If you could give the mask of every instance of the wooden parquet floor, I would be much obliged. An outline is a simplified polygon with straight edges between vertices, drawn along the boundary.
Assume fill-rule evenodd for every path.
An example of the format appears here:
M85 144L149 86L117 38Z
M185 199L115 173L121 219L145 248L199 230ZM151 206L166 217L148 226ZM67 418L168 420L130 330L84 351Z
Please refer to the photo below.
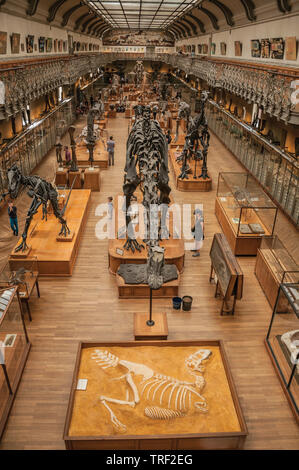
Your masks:
M27 325L32 348L1 444L0 449L64 449L63 430L78 341L133 340L133 313L148 311L148 300L118 300L115 278L108 272L107 240L101 241L95 237L95 227L100 218L95 213L97 205L106 201L108 196L115 196L121 191L128 123L124 116L109 120L108 133L114 136L116 143L115 166L101 172L101 192L92 194L91 206L72 278L49 278L40 280L41 298L33 297L31 303L33 321ZM193 296L192 312L176 312L172 308L170 299L154 299L154 310L167 312L170 339L223 339L249 432L245 445L245 449L299 449L299 431L263 343L271 316L271 309L254 274L255 258L240 258L239 262L245 274L244 297L237 305L235 316L220 317L220 301L214 298L215 286L209 284L210 261L209 252L214 232L221 231L214 213L218 171L243 171L241 166L216 137L212 134L208 165L213 181L213 190L208 193L181 193L176 191L171 171L172 194L176 203L203 203L205 216L205 239L200 258L192 258L191 253L186 251L185 268L181 278L180 294ZM298 231L280 212L276 231L298 260ZM2 261L15 242L9 231L6 211L0 215L1 231L0 244ZM54 152L50 151L36 172L49 177L53 171ZM18 203L20 224L23 228L24 214L28 205L27 196ZM77 125L82 127L85 121L81 120Z

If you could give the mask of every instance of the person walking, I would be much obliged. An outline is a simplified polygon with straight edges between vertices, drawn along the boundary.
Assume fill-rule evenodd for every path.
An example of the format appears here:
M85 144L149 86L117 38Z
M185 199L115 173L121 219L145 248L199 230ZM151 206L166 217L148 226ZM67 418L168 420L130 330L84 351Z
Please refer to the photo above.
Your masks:
M194 215L196 216L195 220L195 224L191 231L195 240L195 250L191 250L195 253L191 256L195 257L199 257L200 255L200 249L202 248L204 237L204 222L203 211L199 209L194 210Z
M107 142L108 160L108 162L109 166L114 165L114 155L115 143L113 139L113 136L110 136L110 138Z
M64 148L65 154L65 158L66 166L69 166L71 162L71 153L68 147L69 146L65 146Z
M18 225L17 214L17 210L16 206L14 206L13 202L9 202L8 205L8 213L10 221L10 225L14 235L17 236L18 236Z

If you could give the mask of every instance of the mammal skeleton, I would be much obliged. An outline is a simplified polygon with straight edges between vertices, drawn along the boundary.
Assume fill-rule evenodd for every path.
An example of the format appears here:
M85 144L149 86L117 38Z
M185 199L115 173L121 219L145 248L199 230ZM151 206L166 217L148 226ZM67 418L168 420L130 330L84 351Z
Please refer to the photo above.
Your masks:
M110 413L111 422L119 432L126 432L126 426L120 422L112 410L109 404L128 405L133 408L141 402L144 406L144 415L152 419L172 419L185 416L187 414L198 410L202 412L208 412L208 407L205 399L200 393L203 389L205 385L205 380L202 374L205 369L203 362L207 360L212 354L210 350L206 349L200 349L185 359L185 366L189 372L195 379L191 382L183 381L176 378L158 373L146 365L119 359L119 358L107 351L97 350L91 356L103 370L113 368L121 374L119 377L112 380L120 380L125 379L127 383L127 388L126 399L122 400L102 395L100 397L100 401ZM143 380L138 384L135 383L137 376L141 376Z

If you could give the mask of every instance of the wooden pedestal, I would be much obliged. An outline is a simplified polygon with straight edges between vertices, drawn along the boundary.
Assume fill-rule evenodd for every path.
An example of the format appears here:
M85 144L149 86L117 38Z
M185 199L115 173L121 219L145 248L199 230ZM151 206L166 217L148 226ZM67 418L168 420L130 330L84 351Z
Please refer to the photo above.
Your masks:
M116 114L116 110L109 110L108 115L109 118L116 118L117 112Z
M61 171L58 170L56 173L55 182L56 186L68 186L68 170L66 169L64 169Z
M91 191L100 191L100 171L97 169L92 170L88 169L86 169L84 173L84 189L91 189Z
M74 231L71 231L70 233L65 236L61 235L58 235L56 238L57 241L62 242L72 242L73 238L75 234Z
M146 284L126 284L123 278L116 273L116 278L118 290L118 294L119 298L127 299L130 298L144 298L148 299L150 295L150 287ZM180 278L179 274L177 279L167 283L163 284L161 288L156 290L152 291L153 298L170 298L178 296Z
M134 313L134 336L135 340L166 340L168 336L168 329L167 318L166 313L156 313L151 316L155 323L153 326L148 326L146 322L149 318L149 313Z
M81 189L82 185L81 178L81 170L74 172L69 171L69 187L72 187L73 182L76 176L76 180L74 184L73 189Z
M128 107L125 111L125 118L131 118L131 109L129 108Z
M178 177L181 173L181 166L176 160L177 156L182 152L178 152L174 149L169 149L169 159L174 175L177 189L181 191L190 191L207 192L212 189L212 179L209 177L205 179L196 177L198 178L194 179L193 175L195 172L195 161L188 162L192 172L188 175L188 179L182 179ZM196 174L200 176L201 172L202 164L199 162L197 162Z
M178 138L177 142L174 142L175 138L175 134L172 134L172 140L170 144L170 148L176 149L178 146L182 148L184 147L185 141L185 136L181 134L181 135L178 136Z
M29 247L24 251L14 252L14 250L11 254L11 258L18 259L23 259L27 257L31 251L31 246L27 246ZM18 246L22 239L20 239L18 245L16 246Z
M100 128L105 129L106 129L107 125L107 120L106 118L102 120L100 120L99 119L98 124Z

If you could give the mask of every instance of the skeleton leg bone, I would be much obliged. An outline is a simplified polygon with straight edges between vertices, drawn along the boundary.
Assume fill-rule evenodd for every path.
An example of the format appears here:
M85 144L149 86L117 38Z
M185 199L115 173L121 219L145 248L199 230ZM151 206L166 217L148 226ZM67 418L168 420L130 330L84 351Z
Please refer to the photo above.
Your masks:
M126 426L121 423L111 409L107 404L105 400L101 400L102 403L106 408L109 411L112 424L121 432L125 432L127 428L126 427Z

